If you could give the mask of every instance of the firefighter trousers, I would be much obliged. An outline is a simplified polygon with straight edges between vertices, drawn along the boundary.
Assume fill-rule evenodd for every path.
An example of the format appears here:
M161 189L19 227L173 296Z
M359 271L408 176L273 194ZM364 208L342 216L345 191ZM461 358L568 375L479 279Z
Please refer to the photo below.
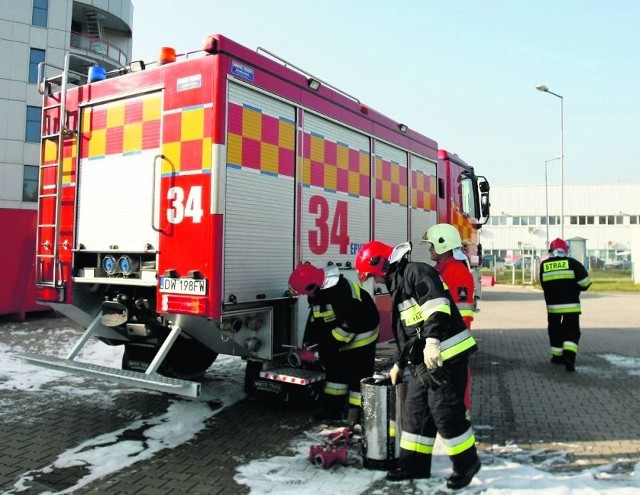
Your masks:
M568 363L574 363L578 349L578 345L581 334L579 323L580 314L576 313L554 314L548 313L548 332L552 356L563 357Z
M326 374L323 403L327 409L338 412L343 411L346 405L356 408L361 407L361 379L373 376L375 363L376 341L365 346L343 351L338 350L320 355Z
M400 447L399 468L418 473L430 474L432 453L437 432L439 433L445 445L446 450L453 464L454 472L464 472L478 459L474 435L470 423L465 415L464 395L468 376L468 358L463 357L452 363L446 361L445 366L449 381L434 390L417 378L413 372L409 376L405 398Z

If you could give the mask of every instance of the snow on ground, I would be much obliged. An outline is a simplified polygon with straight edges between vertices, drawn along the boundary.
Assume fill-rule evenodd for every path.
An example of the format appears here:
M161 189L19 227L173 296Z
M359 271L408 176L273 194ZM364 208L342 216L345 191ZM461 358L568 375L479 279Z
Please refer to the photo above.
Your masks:
M125 428L92 438L60 454L50 465L41 467L37 472L42 473L65 467L84 465L88 473L73 486L60 493L70 493L96 480L130 466L134 462L149 459L161 450L174 448L192 439L205 428L206 420L245 397L242 391L244 363L236 358L220 356L215 364L217 374L226 375L227 379L211 388L203 386L201 397L192 401L176 400L171 402L166 412L153 418L134 420ZM254 460L237 468L236 481L249 487L252 495L266 494L353 495L361 493L384 495L400 493L449 493L444 482L452 469L440 443L436 443L431 479L393 484L384 481L384 472L364 469L356 452L350 453L348 466L335 465L325 470L308 461L309 446L316 443L306 436L299 436L291 445L294 455ZM640 492L640 463L634 465L621 459L619 463L566 473L552 472L547 467L562 461L563 452L524 451L516 445L496 446L489 452L481 452L482 468L469 487L456 493L463 495L634 495ZM24 331L17 327L4 327L3 331L10 331L20 345L0 344L0 390L46 391L48 393L80 400L95 400L98 395L88 380L61 372L40 368L26 363L13 355L28 350L29 344L36 341L56 355L63 355L72 348L78 332L70 328L57 328L55 341L49 337L50 330L40 329ZM97 341L90 341L77 359L107 366L119 367L122 348L107 346ZM639 374L640 360L607 354L601 357L631 374ZM11 493L19 493L27 488L35 473L26 471L15 484ZM16 415L10 400L0 398L0 421ZM120 439L124 429L142 430L145 440ZM476 425L476 429L491 428L491 425ZM211 408L212 403L221 404L219 408ZM122 393L122 389L114 389L113 394ZM111 400L108 394L103 394L106 401Z

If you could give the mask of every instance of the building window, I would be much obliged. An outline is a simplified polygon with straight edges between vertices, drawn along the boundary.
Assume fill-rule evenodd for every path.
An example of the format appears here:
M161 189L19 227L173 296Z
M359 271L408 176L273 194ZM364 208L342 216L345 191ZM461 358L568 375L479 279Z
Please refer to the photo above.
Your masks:
M639 216L637 215L630 215L630 224L634 225L638 224L638 220Z
M37 202L38 182L39 181L38 174L38 167L36 166L25 165L23 171L23 186L22 201L29 202Z
M586 220L587 225L594 225L595 221L595 217L593 216L588 216L587 215Z
M581 225L586 225L586 217L587 216L581 215L579 216L578 217L578 224Z
M570 224L573 225L577 225L578 223L578 217L576 216L571 216L570 219Z
M606 216L600 216L598 217L599 219L599 224L601 225L605 225L606 223Z
M617 225L621 225L624 223L624 219L623 215L619 215L615 216L615 224Z
M607 224L610 225L614 225L615 223L615 217L613 215L609 215L608 217L607 215Z
M31 106L27 106L26 118L26 122L25 141L37 143L40 139L41 121L41 110L39 107Z
M42 27L47 27L48 17L48 0L33 0L32 21L32 25Z
M547 218L546 216L542 216L540 217L539 218L539 225L546 225L547 223Z
M514 225L518 224L521 225L528 225L527 219L529 218L525 216L521 217L513 217ZM517 224L516 222L517 220Z
M36 84L38 81L38 63L45 61L45 50L30 48L30 54L29 67L28 82L31 84Z
M558 216L550 216L549 219L549 225L559 225L560 223L560 217Z

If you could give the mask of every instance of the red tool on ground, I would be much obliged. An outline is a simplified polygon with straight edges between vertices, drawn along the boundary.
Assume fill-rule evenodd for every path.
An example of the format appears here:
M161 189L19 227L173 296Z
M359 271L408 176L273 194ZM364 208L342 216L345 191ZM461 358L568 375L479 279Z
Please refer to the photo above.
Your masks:
M327 469L337 463L341 463L343 465L347 465L347 456L349 448L354 433L348 428L344 428L328 434L324 440L308 433L305 434L316 441L320 442L320 444L310 446L309 456L309 460L316 465Z

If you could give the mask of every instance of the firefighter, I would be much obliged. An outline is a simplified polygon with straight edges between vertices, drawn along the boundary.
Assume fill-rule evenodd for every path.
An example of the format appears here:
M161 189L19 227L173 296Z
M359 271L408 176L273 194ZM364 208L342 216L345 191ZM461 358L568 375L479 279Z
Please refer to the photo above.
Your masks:
M549 249L550 257L541 263L539 277L544 294L547 310L548 332L550 344L551 362L557 364L564 364L566 371L571 372L575 371L575 364L580 336L579 317L581 313L580 299L580 292L585 291L590 287L592 282L586 269L578 260L568 256L569 246L565 240L558 238L550 243Z
M435 267L439 272L449 291L463 319L468 330L471 330L471 324L474 318L475 307L474 280L470 270L468 259L462 248L462 241L458 230L450 224L443 223L432 226L424 235L422 241L428 243L431 259L436 262ZM471 418L471 373L469 369L467 385L464 396L467 417Z
M361 408L360 382L363 378L372 376L374 371L376 345L379 335L379 314L372 297L357 282L347 280L334 265L322 269L307 263L299 266L290 274L289 287L293 293L308 296L310 311L305 330L304 342L306 346L317 344L320 360L325 369L326 377L322 399L323 411L318 417L324 419L343 419L346 406L347 420L350 427L360 424Z
M363 245L356 257L356 269L362 282L372 276L377 283L384 283L390 292L392 300L392 329L398 346L394 364L389 374L394 385L402 379L405 366L409 369L400 442L399 467L387 473L387 480L392 481L430 477L432 455L436 434L440 434L453 465L453 472L447 481L447 488L456 489L466 487L481 467L475 445L475 437L469 421L465 416L464 393L467 381L468 355L478 349L437 269L422 262L408 262L407 257L412 250L409 242L393 247L374 240Z

